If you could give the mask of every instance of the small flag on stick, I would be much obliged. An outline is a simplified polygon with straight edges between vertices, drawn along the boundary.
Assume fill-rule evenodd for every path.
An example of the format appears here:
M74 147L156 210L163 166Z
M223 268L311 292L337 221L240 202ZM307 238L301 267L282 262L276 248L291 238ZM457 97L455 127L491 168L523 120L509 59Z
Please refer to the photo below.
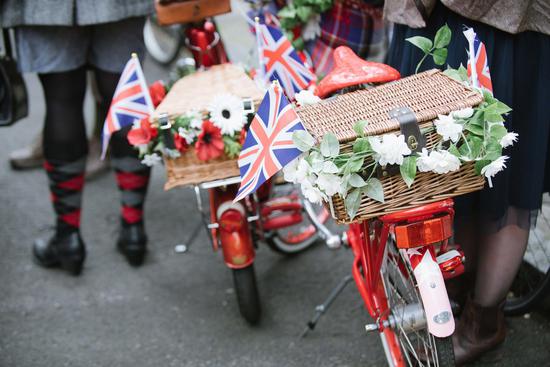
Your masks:
M279 84L275 81L268 89L248 130L238 161L241 179L241 184L234 202L238 201L254 192L268 179L301 154L300 150L294 144L292 138L293 132L299 130L305 130L304 126L288 100L285 96Z
M256 34L260 58L260 69L265 81L269 80L273 81L278 80L289 98L294 99L295 93L305 89L316 80L316 76L302 60L288 39L283 34L281 30L273 26L258 23L256 18Z
M477 88L481 88L493 93L492 83L490 73L485 45L479 39L473 28L469 28L463 32L469 44L469 57L468 61L467 72L473 86Z
M122 128L133 124L135 120L140 120L150 116L154 110L149 91L139 60L136 54L132 54L122 73L111 102L104 125L102 135L102 159L104 159L111 135Z

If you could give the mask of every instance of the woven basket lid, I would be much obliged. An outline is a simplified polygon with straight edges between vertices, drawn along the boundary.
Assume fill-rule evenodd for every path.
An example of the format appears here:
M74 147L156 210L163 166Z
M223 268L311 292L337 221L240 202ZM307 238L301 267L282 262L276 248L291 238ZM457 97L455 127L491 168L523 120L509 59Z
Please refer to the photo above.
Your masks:
M357 135L353 129L354 124L360 120L366 120L368 123L364 130L367 135L375 135L395 131L400 128L398 121L389 117L389 112L393 109L399 107L409 107L414 113L419 123L433 120L440 114L448 114L452 111L475 106L483 101L482 95L459 82L449 77L439 70L435 69L408 77L367 90L362 90L337 96L312 105L308 105L298 108L297 112L307 130L319 141L326 133L333 132L341 143L348 142L356 139Z
M207 70L199 71L178 80L172 87L167 95L156 109L153 115L154 120L162 113L167 113L170 117L184 114L191 110L205 111L213 97L218 94L223 94L228 93L243 98L251 98L256 106L262 99L264 94L257 86L253 80L248 77L243 68L230 64L215 65Z

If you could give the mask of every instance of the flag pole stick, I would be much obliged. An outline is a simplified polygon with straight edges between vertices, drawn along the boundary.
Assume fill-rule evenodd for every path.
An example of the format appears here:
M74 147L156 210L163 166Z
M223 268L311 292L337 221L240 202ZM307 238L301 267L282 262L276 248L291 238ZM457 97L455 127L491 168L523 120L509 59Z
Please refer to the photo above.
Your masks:
M264 84L265 82L265 72L263 62L262 52L261 41L260 25L259 21L259 17L255 17L254 19L255 23L255 30L257 45L258 52L259 68L259 74Z

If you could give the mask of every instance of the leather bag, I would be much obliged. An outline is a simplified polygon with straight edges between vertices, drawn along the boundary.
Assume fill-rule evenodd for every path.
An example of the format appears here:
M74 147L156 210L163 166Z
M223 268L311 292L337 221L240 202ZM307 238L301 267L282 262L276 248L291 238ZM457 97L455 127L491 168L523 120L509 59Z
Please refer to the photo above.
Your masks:
M28 100L26 87L22 76L17 69L17 65L13 56L13 52L8 29L2 29L2 34L1 38L3 45L4 54L0 56L0 126L9 126L28 115Z
M227 13L231 11L230 0L155 0L155 6L157 15L158 23L162 25L180 24L194 22L198 21L221 14Z

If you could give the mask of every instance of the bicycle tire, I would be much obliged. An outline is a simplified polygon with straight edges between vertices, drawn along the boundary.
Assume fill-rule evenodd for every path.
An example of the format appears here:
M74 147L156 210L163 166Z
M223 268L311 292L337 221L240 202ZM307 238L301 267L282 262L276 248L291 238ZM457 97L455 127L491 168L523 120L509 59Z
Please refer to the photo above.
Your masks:
M404 365L411 366L434 365L444 367L455 367L455 362L451 337L437 338L428 331L426 325L421 326L421 321L415 320L420 324L412 327L404 321L404 310L409 306L423 307L414 276L410 265L397 250L393 244L389 242L387 252L385 256L385 271L382 277L390 314L395 321L395 325L390 326L390 332L382 332L381 335L389 365L393 366L393 361L400 360ZM400 351L395 350L392 345Z
M259 293L257 287L256 277L253 264L252 264L244 268L238 269L232 269L235 291L240 312L243 317L249 324L253 325L259 322L261 314L261 307Z
M504 305L504 313L508 316L518 316L529 312L550 293L550 269L543 275L541 275L541 279L537 286L529 292L516 297L508 297Z
M169 65L175 61L179 54L183 41L180 31L177 32L177 37L173 42L171 49L165 50L160 44L155 33L155 27L157 27L157 31L162 27L155 23L154 19L148 18L145 23L143 31L144 44L149 54L156 63L164 66ZM175 34L169 35L170 38L176 35L176 32L171 32Z

